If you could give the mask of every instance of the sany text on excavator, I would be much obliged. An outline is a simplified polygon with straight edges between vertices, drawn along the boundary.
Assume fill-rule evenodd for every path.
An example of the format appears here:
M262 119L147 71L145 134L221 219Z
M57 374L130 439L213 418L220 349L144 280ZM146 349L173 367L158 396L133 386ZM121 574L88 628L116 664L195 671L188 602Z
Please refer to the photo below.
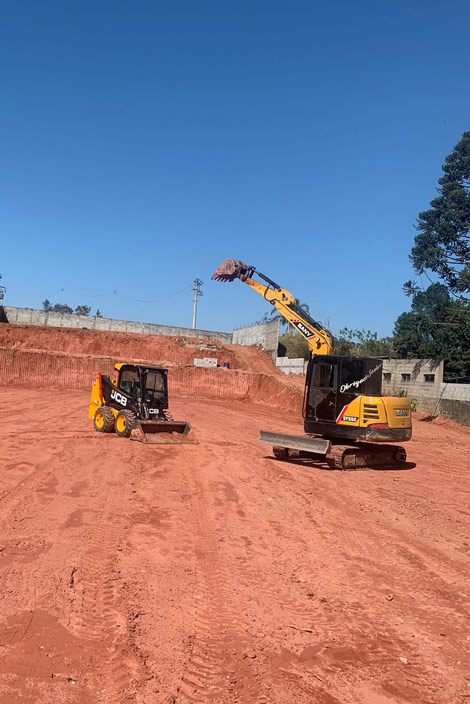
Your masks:
M211 276L218 281L233 281L236 277L261 295L307 340L311 354L306 376L303 410L305 436L291 436L261 430L259 441L273 446L274 455L280 459L303 458L325 461L331 466L349 469L370 466L399 466L406 461L406 450L402 447L388 443L407 442L412 436L410 403L408 399L382 396L382 361L379 359L334 355L331 334L297 304L293 295L253 267L238 260L226 259Z
M168 409L167 369L141 365L117 363L114 367L119 376L113 381L106 375L99 373L92 388L88 416L92 419L96 431L104 433L116 432L118 436L149 443L194 443L190 425L185 421L174 421Z

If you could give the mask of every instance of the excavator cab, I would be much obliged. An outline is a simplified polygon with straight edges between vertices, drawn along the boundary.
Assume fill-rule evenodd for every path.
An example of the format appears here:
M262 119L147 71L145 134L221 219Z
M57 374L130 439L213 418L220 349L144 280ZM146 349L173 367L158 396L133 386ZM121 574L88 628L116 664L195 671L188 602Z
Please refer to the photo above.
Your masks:
M307 370L303 412L305 433L317 434L330 439L341 438L353 441L374 442L389 442L406 441L411 438L411 411L408 399L382 396L382 360L375 358L367 358L326 355L312 356Z

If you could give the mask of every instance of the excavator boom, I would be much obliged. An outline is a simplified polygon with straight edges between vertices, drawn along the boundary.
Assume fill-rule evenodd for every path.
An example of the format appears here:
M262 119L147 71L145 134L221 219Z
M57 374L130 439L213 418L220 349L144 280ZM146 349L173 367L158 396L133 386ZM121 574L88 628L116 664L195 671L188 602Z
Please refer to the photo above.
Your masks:
M328 331L318 322L313 319L297 302L295 298L291 293L251 266L239 260L227 259L221 263L212 276L212 279L224 282L230 282L238 278L262 296L306 339L312 354L323 355L332 354L332 340ZM255 273L261 282L254 278Z

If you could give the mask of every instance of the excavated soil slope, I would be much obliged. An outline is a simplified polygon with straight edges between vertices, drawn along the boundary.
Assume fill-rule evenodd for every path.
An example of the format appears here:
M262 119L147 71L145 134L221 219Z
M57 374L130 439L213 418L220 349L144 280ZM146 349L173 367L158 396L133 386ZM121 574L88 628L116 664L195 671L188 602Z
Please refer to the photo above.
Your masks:
M462 704L470 696L469 572L470 554L470 490L468 482L469 431L448 421L415 418L414 437L407 447L410 463L406 470L343 472L274 460L269 449L255 443L260 428L301 434L301 413L292 411L302 392L272 370L261 374L252 368L231 371L170 367L174 391L170 407L175 417L189 420L199 440L199 445L149 446L94 432L87 416L89 391L81 379L98 363L111 365L107 350L57 349L57 343L42 352L37 340L15 339L0 354L0 567L0 704L188 704L192 702L227 704ZM240 364L251 365L257 353L249 351L239 354ZM132 354L145 358L138 344Z
M74 355L80 354L97 357L109 357L121 360L144 360L157 365L192 364L195 357L216 357L221 367L224 361L229 363L231 368L282 375L274 366L270 356L259 347L245 348L238 345L224 345L220 341L181 337L163 336L66 328L59 328L23 325L3 324L0 328L0 347L15 349L58 352Z
M180 395L193 397L242 400L287 410L296 415L301 413L303 378L288 377L275 367L270 356L258 347L247 348L235 345L225 346L218 341L83 330L4 325L0 327L0 384L51 388L90 389L98 371L112 376L114 362L132 361L165 366L170 370L168 375L170 396ZM193 359L202 356L216 356L219 362L228 361L231 369L193 367Z

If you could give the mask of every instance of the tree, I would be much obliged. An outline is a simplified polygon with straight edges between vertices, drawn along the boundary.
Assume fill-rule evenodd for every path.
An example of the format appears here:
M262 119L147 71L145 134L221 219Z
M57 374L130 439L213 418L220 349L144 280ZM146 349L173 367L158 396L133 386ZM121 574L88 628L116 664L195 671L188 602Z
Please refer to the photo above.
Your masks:
M51 311L61 313L71 314L73 313L73 309L69 306L65 304L56 303L51 309Z
M98 309L97 308L95 315L95 317L99 318L103 318L103 316L100 310Z
M334 350L335 354L345 355L373 357L373 356L384 357L394 356L393 343L391 337L379 338L376 332L374 333L369 330L350 329L346 327L340 331L340 338L334 339Z
M67 304L55 303L54 305L46 298L42 303L43 309L44 311L61 313L81 315L89 316L92 307L85 305L76 306L75 311ZM96 317L102 317L101 313Z
M415 245L412 249L410 259L416 272L420 275L432 271L446 284L453 295L465 299L470 291L470 130L463 133L462 138L456 145L451 154L447 156L442 167L444 174L439 180L438 197L430 202L431 208L419 214L416 227L419 233L415 238ZM416 284L412 280L405 283L405 289L410 296L416 291Z
M446 285L436 282L423 291L416 291L413 296L411 311L402 314L396 319L393 336L393 345L400 358L418 358L443 359L445 364L445 373L449 376L466 376L470 374L470 304L466 301L452 300Z
M308 360L310 355L309 346L305 338L299 335L284 335L279 337L278 348L279 357L280 356L291 358L301 358Z

